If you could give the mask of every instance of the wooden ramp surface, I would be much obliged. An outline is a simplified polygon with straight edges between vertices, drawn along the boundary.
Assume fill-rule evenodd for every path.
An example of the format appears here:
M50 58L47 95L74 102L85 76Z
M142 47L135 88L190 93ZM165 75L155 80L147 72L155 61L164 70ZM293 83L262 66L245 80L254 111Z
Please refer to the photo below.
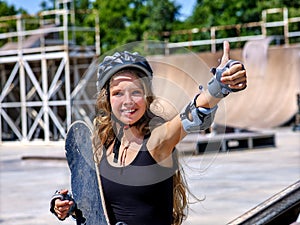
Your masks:
M263 41L246 45L244 50L235 50L231 51L231 58L242 61L245 65L247 70L248 84L247 89L242 92L231 94L220 103L215 122L221 125L225 125L238 128L258 130L280 126L288 121L296 114L298 109L297 102L297 93L300 93L300 46L282 47L268 47L268 41ZM215 54L209 53L204 53L196 55L192 53L179 55L149 57L150 63L154 69L155 76L159 81L157 94L163 103L164 109L161 114L167 113L169 108L173 109L173 114L166 115L166 117L171 117L180 111L194 96L198 89L198 84L202 84L206 88L207 81L212 77L208 68L218 65L218 59L221 58L222 51ZM162 81L167 80L168 85Z

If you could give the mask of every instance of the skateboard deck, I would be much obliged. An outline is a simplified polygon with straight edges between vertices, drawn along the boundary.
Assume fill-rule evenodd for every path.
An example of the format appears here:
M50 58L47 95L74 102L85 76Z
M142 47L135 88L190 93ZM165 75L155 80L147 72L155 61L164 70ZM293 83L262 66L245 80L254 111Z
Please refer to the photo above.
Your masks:
M97 169L94 160L93 155L92 142L91 137L92 133L89 127L82 121L75 121L70 127L67 134L66 139L65 146L66 156L70 171L71 175L71 189L73 197L77 205L77 207L82 213L85 219L85 223L78 223L76 224L95 225L107 225L108 223L105 216L103 207L101 199L100 191L98 181L98 174L96 170Z

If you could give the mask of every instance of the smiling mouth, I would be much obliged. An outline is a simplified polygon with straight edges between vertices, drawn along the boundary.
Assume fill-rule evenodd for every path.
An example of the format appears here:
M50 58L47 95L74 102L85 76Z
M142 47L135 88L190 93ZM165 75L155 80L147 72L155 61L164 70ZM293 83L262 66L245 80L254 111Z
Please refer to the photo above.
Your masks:
M133 113L137 110L133 109L128 109L124 110L121 110L122 113Z

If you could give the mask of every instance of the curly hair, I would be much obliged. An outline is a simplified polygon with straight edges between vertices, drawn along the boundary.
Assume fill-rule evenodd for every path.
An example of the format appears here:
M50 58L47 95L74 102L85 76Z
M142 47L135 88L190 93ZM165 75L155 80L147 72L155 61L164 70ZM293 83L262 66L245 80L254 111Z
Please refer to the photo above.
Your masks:
M109 97L109 82L105 86L98 94L96 102L96 116L94 120L93 146L95 155L95 159L97 163L100 163L100 160L103 154L103 149L107 149L114 141L116 137L114 130L116 125L116 121L111 118L112 115ZM118 72L114 76L124 72L129 73L142 79L142 85L145 93L146 99L147 109L143 116L135 125L144 136L150 133L152 129L164 123L165 120L151 112L150 107L151 104L154 100L154 95L152 91L151 82L150 80L146 78L142 72L136 69L125 69ZM185 210L187 207L187 192L186 183L184 179L180 169L177 169L173 176L173 225L181 225L186 216ZM178 161L178 157L175 153L175 160Z

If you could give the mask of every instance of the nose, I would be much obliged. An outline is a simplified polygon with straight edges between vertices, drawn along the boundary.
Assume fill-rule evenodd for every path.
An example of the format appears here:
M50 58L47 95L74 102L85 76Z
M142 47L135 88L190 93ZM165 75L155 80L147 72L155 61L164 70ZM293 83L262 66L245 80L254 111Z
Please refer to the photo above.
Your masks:
M133 100L131 94L128 92L126 92L124 96L124 104L129 105L133 104Z

